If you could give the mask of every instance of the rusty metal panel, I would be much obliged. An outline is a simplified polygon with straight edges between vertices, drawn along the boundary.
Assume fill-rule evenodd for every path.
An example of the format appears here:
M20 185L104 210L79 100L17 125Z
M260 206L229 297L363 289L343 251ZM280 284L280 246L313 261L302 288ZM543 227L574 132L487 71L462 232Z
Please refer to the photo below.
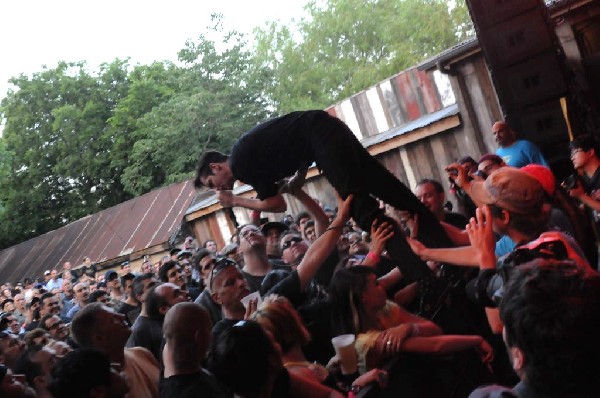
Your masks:
M188 180L156 190L113 207L75 221L61 228L4 250L0 252L0 282L8 281L15 282L26 277L40 277L46 269L62 269L62 263L69 260L75 268L82 262L84 256L89 256L94 263L109 263L113 260L128 259L130 254L158 245L166 245L170 236L178 229L195 194L192 180Z
M415 120L420 117L421 113L417 97L412 88L411 82L407 72L404 72L397 75L394 80L394 84L397 89L401 99L401 104L403 107L409 121Z

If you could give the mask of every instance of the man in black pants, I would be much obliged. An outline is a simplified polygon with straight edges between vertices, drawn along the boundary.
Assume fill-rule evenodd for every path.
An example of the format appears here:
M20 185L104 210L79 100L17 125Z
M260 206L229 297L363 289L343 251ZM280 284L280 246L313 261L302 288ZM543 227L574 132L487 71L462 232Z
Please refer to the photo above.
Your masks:
M215 151L206 152L199 161L195 183L196 187L204 186L217 190L218 199L224 207L239 206L262 211L283 212L287 208L278 183L283 179L297 173L289 183L302 185L308 167L314 162L343 199L353 192L352 217L364 231L369 231L374 220L381 222L385 220L395 225L395 236L388 241L386 248L408 282L431 279L431 271L411 250L398 226L379 209L376 197L396 208L419 215L419 240L434 247L446 247L452 245L436 218L414 195L408 188L367 152L345 123L323 111L305 111L292 113L265 122L245 133L232 148L230 157ZM236 179L250 185L257 191L257 199L234 196L231 190Z

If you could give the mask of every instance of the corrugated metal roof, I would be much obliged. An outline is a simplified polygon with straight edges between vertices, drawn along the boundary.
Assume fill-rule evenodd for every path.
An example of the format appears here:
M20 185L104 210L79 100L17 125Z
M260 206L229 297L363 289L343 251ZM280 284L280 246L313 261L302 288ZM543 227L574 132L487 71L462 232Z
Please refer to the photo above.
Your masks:
M177 231L191 202L196 194L192 179L155 190L141 196L95 214L82 218L63 227L4 250L0 252L0 282L9 281L13 282L28 277L41 276L46 269L62 269L62 263L69 260L74 267L81 263L84 256L88 256L96 263L101 263L121 257L158 245L165 244L173 233Z
M431 69L437 67L438 64L454 58L478 47L479 45L477 37L473 37L455 45L445 50L431 58L417 65L417 69L422 71Z
M441 110L424 116L401 126L380 134L365 139L361 142L365 148L375 145L393 138L427 126L445 118L459 114L459 109L457 104L453 104Z

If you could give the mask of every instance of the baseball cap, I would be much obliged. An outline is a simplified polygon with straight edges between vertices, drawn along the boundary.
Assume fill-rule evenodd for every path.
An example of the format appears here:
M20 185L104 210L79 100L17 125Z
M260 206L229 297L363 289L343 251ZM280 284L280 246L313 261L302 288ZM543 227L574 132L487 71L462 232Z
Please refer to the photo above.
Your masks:
M541 206L543 200L544 190L541 184L533 177L527 173L519 169L510 167L503 167L493 172L485 181L475 181L471 183L469 190L469 194L476 203L489 204L494 204L506 210L519 214L526 214L537 207Z
M544 166L537 164L530 164L525 166L520 169L536 179L541 185L545 192L551 197L554 195L556 187L556 180L554 175L550 169Z
M109 281L113 279L118 276L117 272L113 270L110 270L105 273L105 278L104 276L105 281Z

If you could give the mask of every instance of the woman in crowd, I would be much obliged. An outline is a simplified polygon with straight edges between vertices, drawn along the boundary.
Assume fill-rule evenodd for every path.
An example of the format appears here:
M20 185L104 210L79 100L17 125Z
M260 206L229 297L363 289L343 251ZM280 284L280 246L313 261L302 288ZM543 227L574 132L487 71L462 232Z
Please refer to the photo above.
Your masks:
M347 269L339 269L333 278L329 291L332 308L331 314L333 331L336 335L347 334L357 334L356 347L359 359L359 369L361 373L369 369L379 366L386 360L402 352L435 353L446 353L459 351L473 347L479 349L483 361L487 363L493 359L493 352L489 344L479 336L442 335L442 330L432 322L410 313L387 299L387 294L370 267L357 266Z

